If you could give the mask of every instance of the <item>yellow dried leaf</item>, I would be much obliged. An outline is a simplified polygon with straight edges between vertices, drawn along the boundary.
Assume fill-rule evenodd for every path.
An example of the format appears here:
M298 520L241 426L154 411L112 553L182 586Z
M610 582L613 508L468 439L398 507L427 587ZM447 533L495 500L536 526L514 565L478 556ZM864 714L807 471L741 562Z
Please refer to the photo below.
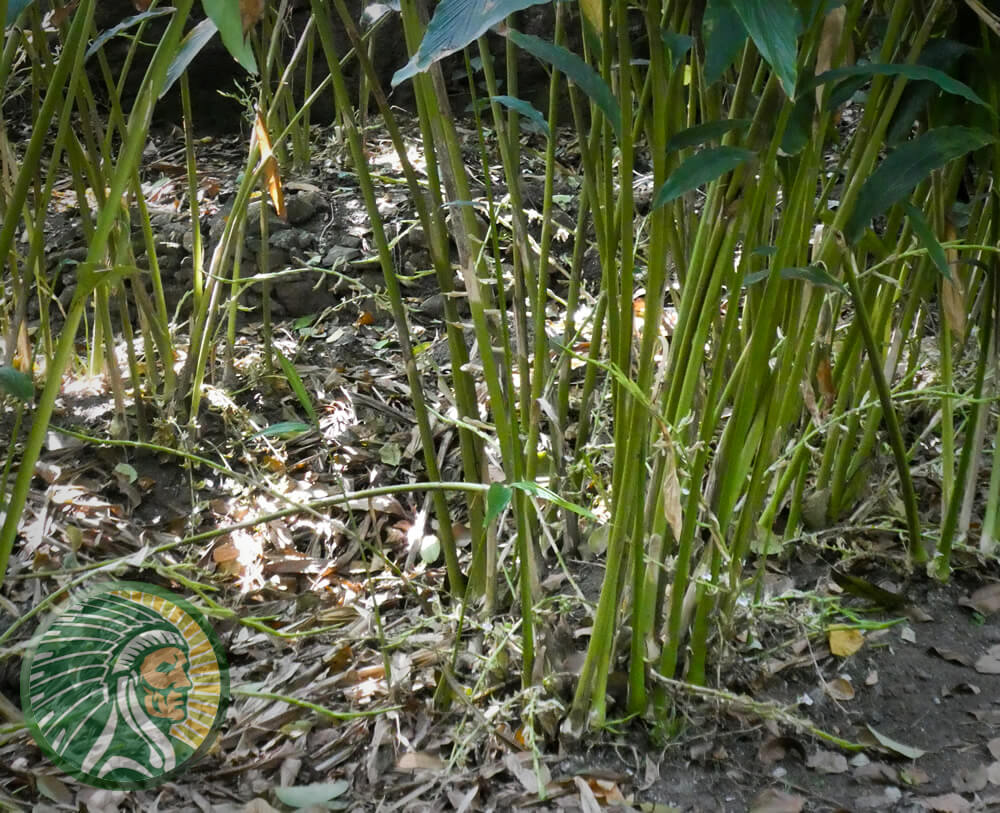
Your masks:
M828 641L831 653L839 657L846 657L852 655L860 649L864 642L864 637L859 630L851 628L831 628L828 633Z
M283 191L277 160L273 153L269 136L262 114L258 109L254 126L254 135L259 144L264 174L268 189L268 193L277 215L282 220L286 219Z

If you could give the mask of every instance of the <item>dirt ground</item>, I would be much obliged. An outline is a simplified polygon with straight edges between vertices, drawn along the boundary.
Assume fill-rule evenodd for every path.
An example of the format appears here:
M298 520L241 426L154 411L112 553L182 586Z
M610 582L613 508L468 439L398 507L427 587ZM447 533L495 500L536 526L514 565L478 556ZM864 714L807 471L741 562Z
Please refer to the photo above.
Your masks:
M104 379L73 374L57 411L0 599L0 635L44 598L84 574L147 581L187 595L190 580L209 586L221 609L212 619L226 647L234 695L216 747L184 777L149 791L115 792L85 787L54 769L18 722L20 660L38 619L17 625L0 650L0 806L29 810L493 810L792 811L966 811L1000 809L1000 571L961 548L954 580L945 586L904 571L901 542L881 522L819 529L770 558L756 598L752 584L725 636L716 637L716 671L704 692L668 686L671 719L659 727L621 718L620 671L610 676L609 724L579 743L561 733L603 572L600 551L578 550L545 560L540 654L551 676L529 690L520 688L517 610L484 619L470 607L460 635L442 564L419 531L428 505L419 491L334 509L276 515L290 501L320 501L356 488L415 481L424 475L412 410L366 220L355 205L358 193L341 147L321 133L310 169L285 180L295 215L272 224L267 257L281 277L272 284L275 347L292 360L319 412L318 426L289 438L259 430L303 417L300 400L260 353L260 289L245 292L232 381L225 382L218 358L193 452L216 464L109 441L115 411ZM380 197L390 220L425 379L437 405L446 406L434 382L448 361L441 322L442 305L425 273L429 262L404 191L388 184ZM176 134L163 133L148 147L146 181L169 302L182 315L191 277L190 230L175 203L186 187ZM201 144L203 228L216 239L246 144L234 136ZM79 255L69 190L48 249L51 270ZM446 479L458 478L453 426L437 426ZM388 145L370 133L372 161L389 177L395 171ZM562 219L572 225L574 178L561 178ZM248 263L260 260L261 237L250 232L244 251ZM449 709L434 705L442 681L456 690ZM70 274L54 288L62 302L73 292Z

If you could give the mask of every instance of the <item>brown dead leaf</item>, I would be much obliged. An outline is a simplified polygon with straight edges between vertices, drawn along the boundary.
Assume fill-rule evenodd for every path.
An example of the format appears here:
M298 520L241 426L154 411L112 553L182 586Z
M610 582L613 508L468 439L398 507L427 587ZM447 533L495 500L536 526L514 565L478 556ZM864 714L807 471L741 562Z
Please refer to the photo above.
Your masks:
M929 776L924 770L912 765L900 771L900 779L908 785L915 786L925 784L931 780Z
M287 218L284 201L284 196L278 163L273 152L268 131L261 111L257 109L254 126L254 136L259 146L264 175L268 189L268 193L277 216L283 221Z
M975 662L975 667L976 671L982 674L1000 674L1000 645L994 645L982 656Z
M581 776L575 776L573 780L579 795L581 810L585 813L600 813L602 808L589 784Z
M831 774L836 774L845 773L848 769L848 765L846 757L842 754L835 752L820 749L810 755L806 763L807 766L822 773Z
M962 793L969 792L977 792L983 790L987 784L987 766L982 764L974 767L961 768L952 776L951 783L955 791Z
M264 0L240 0L240 12L244 37L250 29L262 18L265 6Z
M859 630L852 628L841 628L831 628L828 633L828 640L831 653L836 656L841 657L847 657L854 654L863 646L864 640L864 636Z
M767 788L759 793L752 801L748 813L801 813L806 802L803 797L784 792L776 788Z
M790 736L769 736L760 746L757 753L758 760L766 766L783 760L793 750L803 762L806 757L805 749L799 740Z
M854 699L855 695L855 690L849 681L841 677L838 677L826 683L824 687L827 694L832 698L839 701L848 701Z
M993 583L980 588L967 597L959 598L958 604L975 610L983 615L989 615L1000 611L1000 583Z
M955 792L938 796L925 798L919 801L924 807L937 813L968 813L972 808L972 804Z
M973 662L972 658L965 654L957 651L945 648L941 648L934 646L928 648L927 652L944 660L965 666L971 666Z
M899 782L899 776L893 767L883 762L872 762L858 767L853 772L854 777L860 779L866 779L880 783L895 784Z
M415 773L421 771L442 771L447 767L447 763L439 757L426 751L411 751L403 754L398 760L395 766L395 770L399 772Z

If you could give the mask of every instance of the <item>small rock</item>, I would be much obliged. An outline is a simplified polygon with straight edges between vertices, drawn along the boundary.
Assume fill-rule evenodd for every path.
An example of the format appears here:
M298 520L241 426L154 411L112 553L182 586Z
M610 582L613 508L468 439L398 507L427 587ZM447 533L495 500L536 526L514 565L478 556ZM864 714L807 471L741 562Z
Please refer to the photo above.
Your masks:
M246 214L246 220L245 231L248 236L256 237L260 237L261 233L260 224L260 215L262 203L258 200L248 204ZM282 221L268 205L268 226L269 232L275 232L289 228L289 223Z
M286 201L286 214L289 225L299 225L309 220L322 208L326 206L326 201L320 193L315 191L303 191Z
M285 249L290 251L298 249L306 249L311 245L314 239L313 235L306 231L298 229L287 229L270 235L269 240L269 244L273 247Z
M344 265L357 258L362 254L358 248L344 245L338 245L330 248L324 256L322 262L323 267L335 268Z

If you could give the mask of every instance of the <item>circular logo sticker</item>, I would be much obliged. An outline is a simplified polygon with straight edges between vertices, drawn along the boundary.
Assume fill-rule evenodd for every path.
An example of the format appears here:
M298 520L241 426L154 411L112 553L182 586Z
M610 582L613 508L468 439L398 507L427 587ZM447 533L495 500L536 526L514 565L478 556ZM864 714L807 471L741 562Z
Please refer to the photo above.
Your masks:
M149 788L168 779L195 759L213 742L213 735L224 715L229 693L228 670L223 649L213 629L191 604L166 590L143 583L116 582L99 585L71 601L69 608L46 623L24 663L21 678L22 705L30 730L41 748L60 768L85 783L105 789Z

